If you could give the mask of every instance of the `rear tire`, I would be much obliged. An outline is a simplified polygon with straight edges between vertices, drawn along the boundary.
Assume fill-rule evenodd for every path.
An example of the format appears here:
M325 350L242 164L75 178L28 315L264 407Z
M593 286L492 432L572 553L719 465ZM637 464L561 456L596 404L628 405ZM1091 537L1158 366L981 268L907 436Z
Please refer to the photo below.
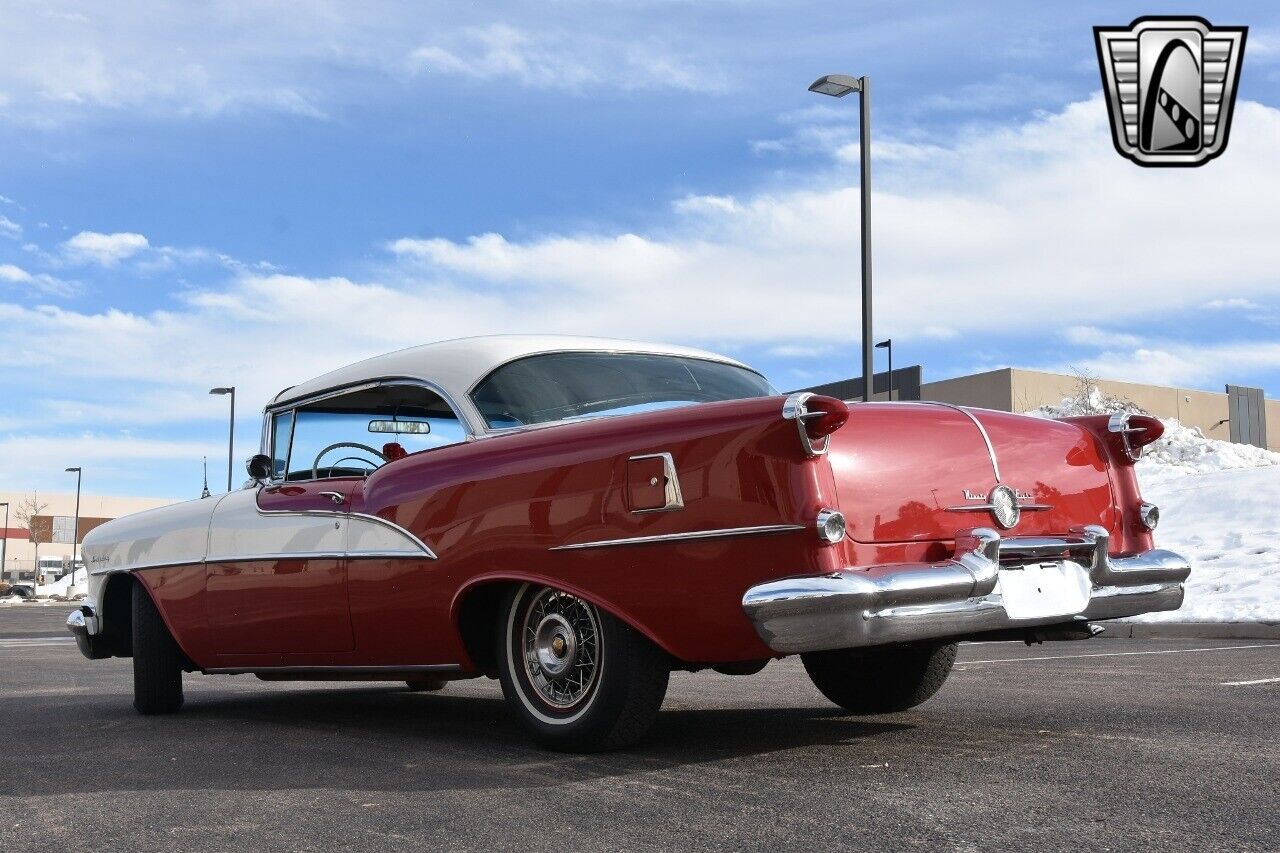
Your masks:
M921 704L933 696L947 679L956 658L958 644L904 646L849 650L837 650L803 654L802 661L813 683L827 699L855 714L877 714L903 711Z
M139 581L133 586L132 611L134 694L134 707L143 715L163 714L177 712L184 702L182 674L186 658L171 635L150 595Z
M523 724L541 746L557 751L594 752L622 748L640 739L649 729L663 701L671 672L668 655L631 627L576 596L549 588L525 584L509 592L504 599L497 634L499 673L505 697Z

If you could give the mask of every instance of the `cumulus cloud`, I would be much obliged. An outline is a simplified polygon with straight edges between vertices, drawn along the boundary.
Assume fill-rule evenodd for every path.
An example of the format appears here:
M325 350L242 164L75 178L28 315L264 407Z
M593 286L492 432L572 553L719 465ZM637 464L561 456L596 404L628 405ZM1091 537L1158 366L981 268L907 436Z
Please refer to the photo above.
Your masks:
M15 240L19 239L23 235L23 230L22 226L0 214L0 235Z
M95 263L105 266L110 266L136 255L149 247L149 242L144 235L129 232L101 233L90 231L81 231L61 245L64 253L72 262Z

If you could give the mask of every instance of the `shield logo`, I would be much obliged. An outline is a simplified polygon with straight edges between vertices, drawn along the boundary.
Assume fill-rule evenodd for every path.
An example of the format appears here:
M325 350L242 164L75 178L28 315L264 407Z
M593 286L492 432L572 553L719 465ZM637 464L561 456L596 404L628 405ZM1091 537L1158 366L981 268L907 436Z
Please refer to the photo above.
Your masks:
M1139 17L1128 27L1094 27L1094 32L1115 147L1121 155L1144 167L1199 166L1221 154L1226 148L1248 27L1215 27L1200 17Z

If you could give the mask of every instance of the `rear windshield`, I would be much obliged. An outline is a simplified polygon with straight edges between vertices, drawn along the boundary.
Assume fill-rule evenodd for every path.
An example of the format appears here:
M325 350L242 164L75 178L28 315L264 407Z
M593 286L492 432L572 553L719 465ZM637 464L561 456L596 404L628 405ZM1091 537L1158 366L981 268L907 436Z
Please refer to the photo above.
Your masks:
M614 353L553 353L528 357L499 367L477 386L471 397L491 429L639 412L706 402L767 396L777 393L761 375L742 367L694 358L648 354Z

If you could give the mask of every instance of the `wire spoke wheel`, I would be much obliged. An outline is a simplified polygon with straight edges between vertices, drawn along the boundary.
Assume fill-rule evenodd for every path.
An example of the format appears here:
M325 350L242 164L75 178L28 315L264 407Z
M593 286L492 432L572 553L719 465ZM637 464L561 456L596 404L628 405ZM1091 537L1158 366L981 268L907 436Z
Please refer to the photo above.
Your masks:
M595 608L575 596L553 589L543 589L524 606L520 619L520 639L524 674L540 700L556 712L569 712L589 698L599 677L602 648L602 633Z

